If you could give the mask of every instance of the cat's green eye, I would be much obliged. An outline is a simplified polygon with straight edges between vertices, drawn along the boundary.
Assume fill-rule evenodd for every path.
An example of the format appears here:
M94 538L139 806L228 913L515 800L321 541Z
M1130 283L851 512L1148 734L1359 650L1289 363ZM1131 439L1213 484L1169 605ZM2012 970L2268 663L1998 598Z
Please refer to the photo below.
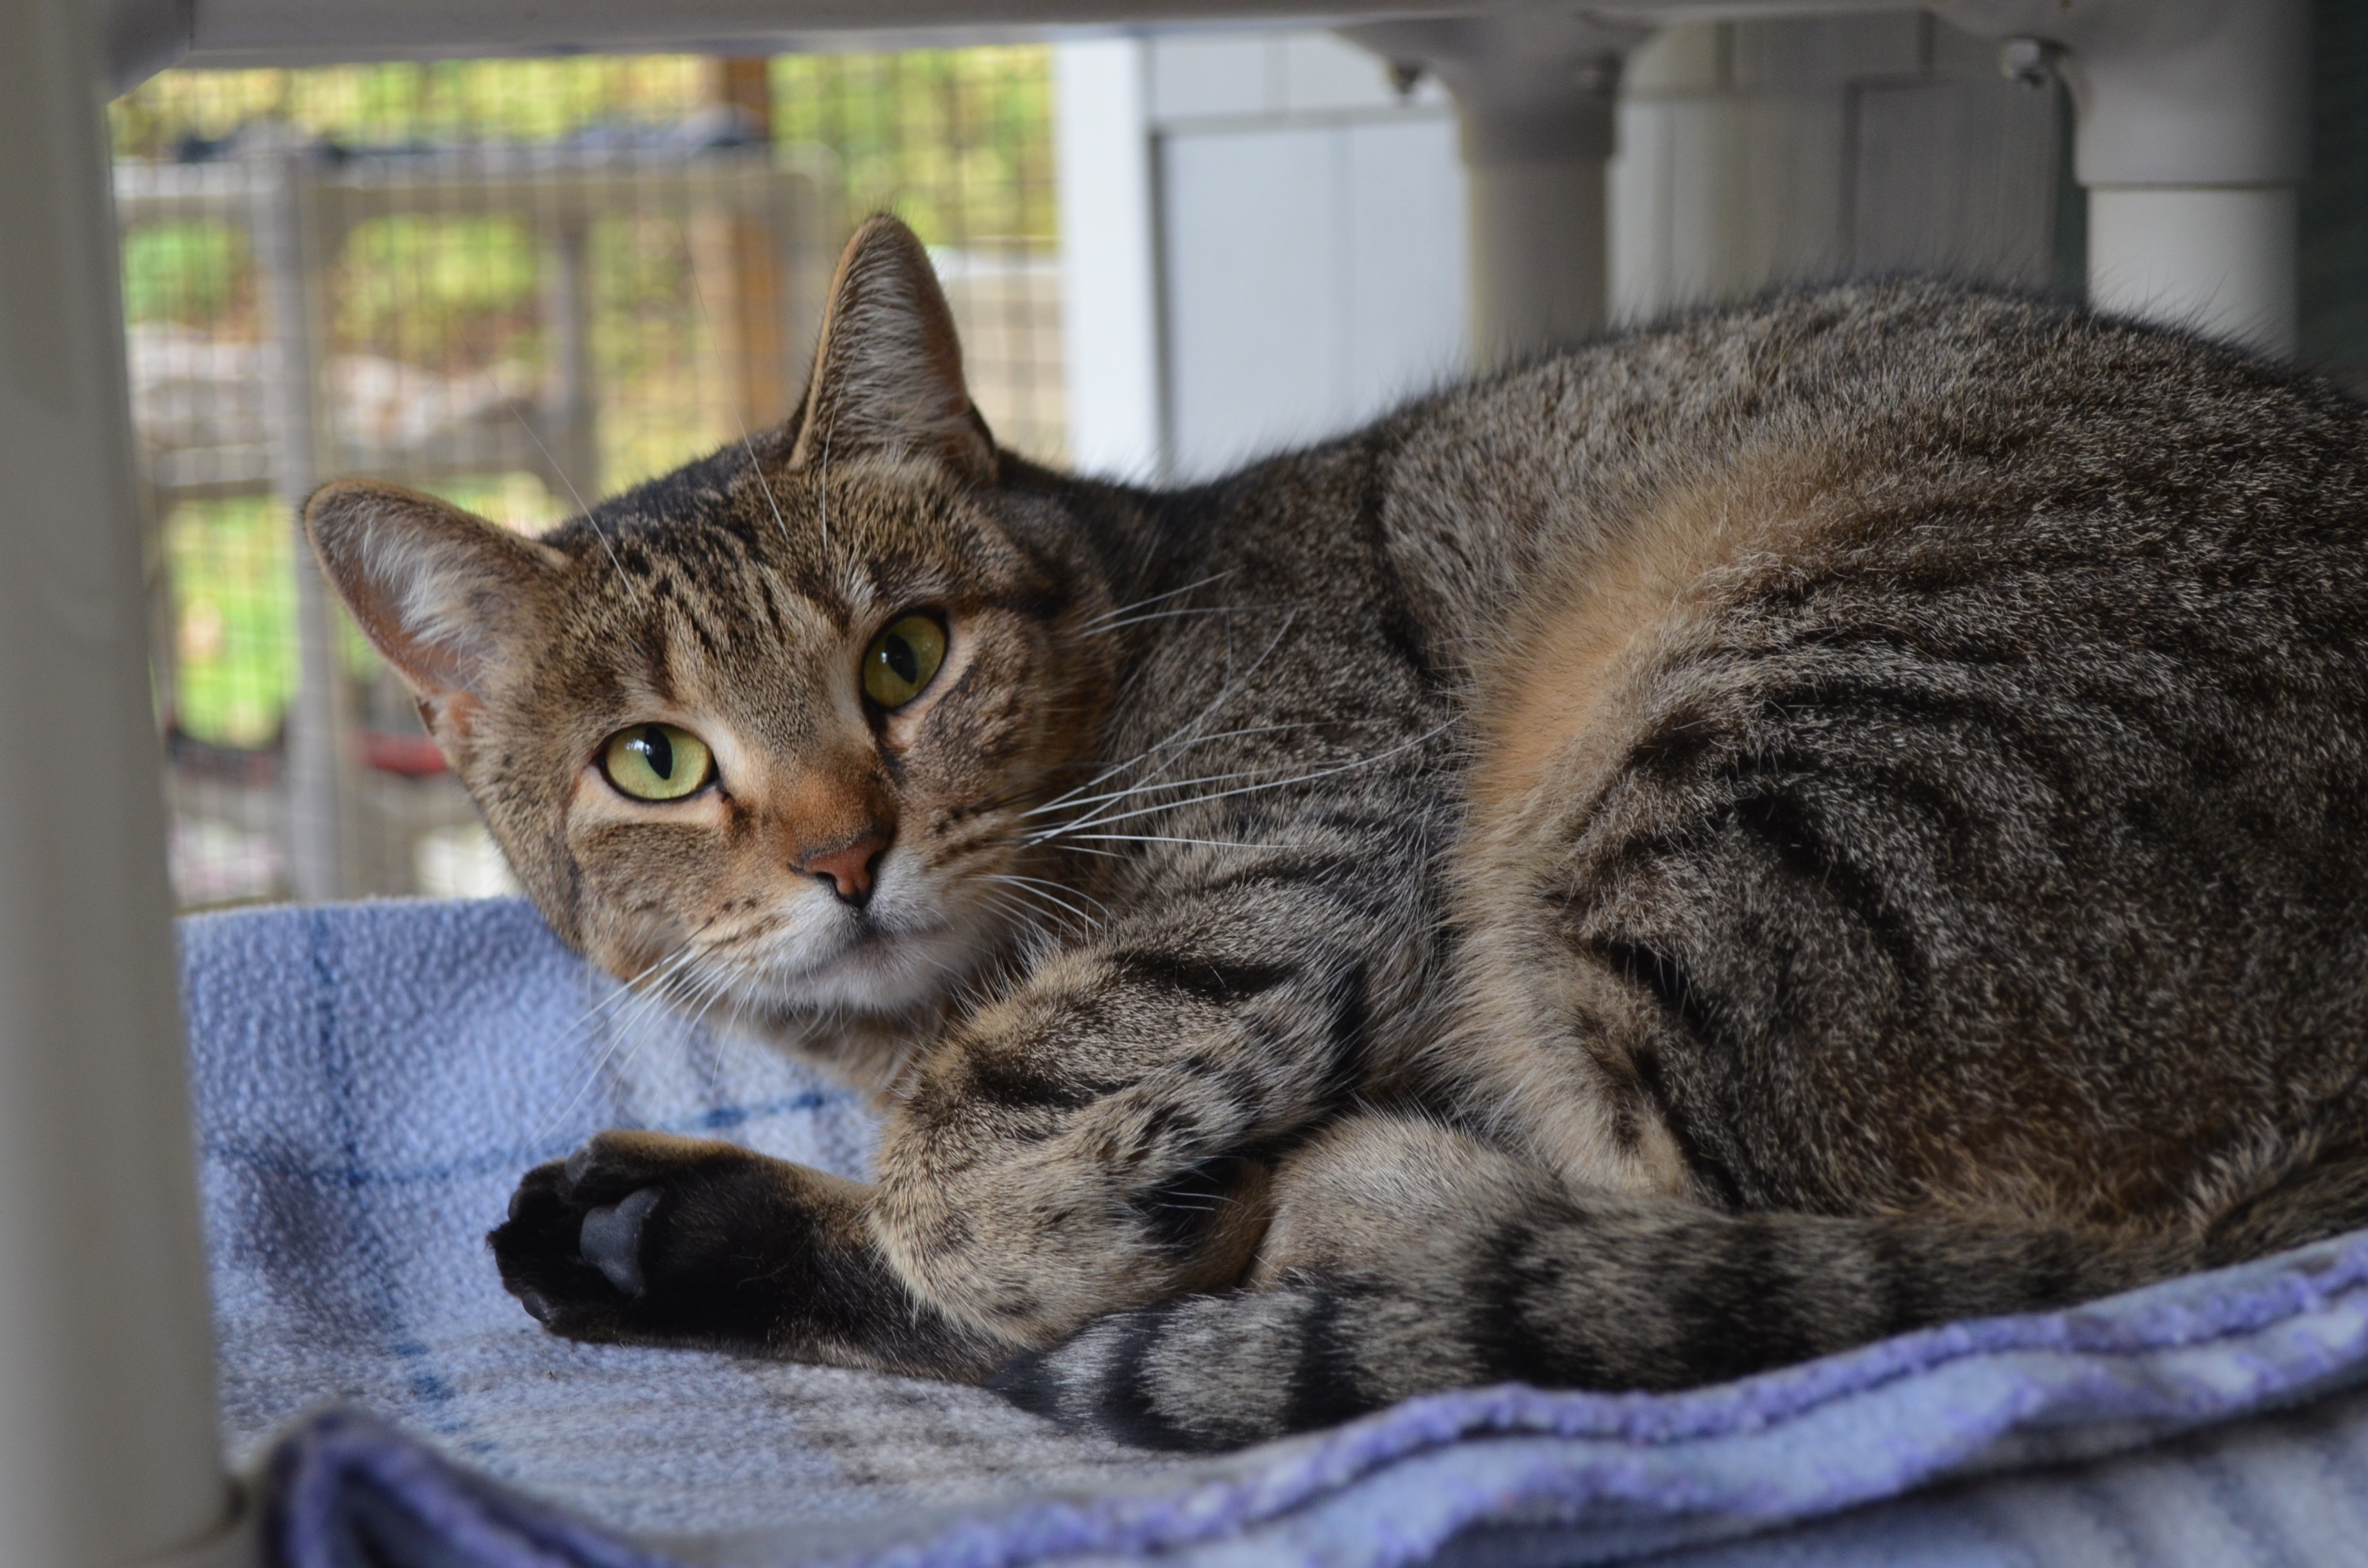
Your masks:
M912 700L927 686L943 663L947 640L943 627L932 617L913 613L900 618L879 634L865 652L861 668L861 687L866 695L882 709L894 710Z
M667 724L644 722L612 735L602 749L601 765L608 780L623 794L643 801L666 801L682 799L702 788L713 775L712 755L704 743L685 730Z

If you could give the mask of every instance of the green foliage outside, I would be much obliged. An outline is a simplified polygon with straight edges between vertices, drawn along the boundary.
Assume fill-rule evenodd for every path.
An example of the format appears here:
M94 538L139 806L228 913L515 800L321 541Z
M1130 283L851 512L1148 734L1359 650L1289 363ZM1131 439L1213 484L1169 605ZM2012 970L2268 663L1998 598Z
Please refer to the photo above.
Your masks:
M121 255L127 318L132 322L172 321L193 324L211 324L251 308L252 284L245 230L227 222L188 222L150 225L133 229L123 237Z
M837 158L851 218L882 209L898 212L929 245L958 244L979 239L1030 239L1051 244L1057 233L1051 145L1052 88L1048 51L1032 46L860 55L786 55L771 62L776 141L825 147Z
M882 54L783 55L770 62L775 141L824 148L838 160L852 212L894 208L933 245L980 238L1053 239L1050 58L1040 45ZM117 156L170 161L186 141L220 142L256 121L280 120L305 137L352 148L550 140L600 127L671 125L706 102L712 62L696 56L578 57L559 60L406 62L287 70L164 73L110 107Z
M552 60L404 62L287 70L164 73L112 105L110 111L117 156L171 159L185 139L220 141L256 120L282 120L305 136L355 147L552 139L598 125L672 123L700 102L707 66L697 56L579 57Z
M418 364L439 365L453 360L477 367L524 348L530 358L535 330L539 269L530 228L525 222L502 218L398 215L370 220L357 226L347 243L332 285L335 340L340 347L371 352Z
M666 215L644 214L620 217L595 226L588 258L592 287L591 351L594 381L609 392L602 413L599 474L574 477L587 496L623 488L719 446L733 434L702 383L702 372L712 375L720 347L696 290L689 244L682 224Z
M272 743L297 680L292 531L282 507L268 497L240 497L187 504L175 509L165 524L165 545L174 587L177 634L174 717L181 732L211 744L251 748Z

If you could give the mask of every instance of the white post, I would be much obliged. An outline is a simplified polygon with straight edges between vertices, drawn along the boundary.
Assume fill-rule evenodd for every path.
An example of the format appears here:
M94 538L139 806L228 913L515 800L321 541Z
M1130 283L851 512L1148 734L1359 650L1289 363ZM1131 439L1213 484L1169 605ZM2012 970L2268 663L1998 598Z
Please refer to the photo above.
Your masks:
M587 506L601 494L591 338L591 282L588 253L590 221L572 210L558 217L541 255L546 278L541 311L548 346L544 396L537 415L561 497L573 504L580 494Z
M1517 137L1489 134L1495 128L1459 98L1467 190L1474 365L1485 369L1540 348L1579 340L1601 331L1608 316L1609 239L1606 214L1606 165L1611 153L1610 113L1576 118L1541 136L1534 122L1520 124Z
M2091 304L2228 337L2281 356L2294 353L2296 335L2296 190L2308 164L2308 0L2107 0L2075 8L2053 0L1953 0L1935 13L1984 36L2032 40L2016 46L2029 56L2043 40L2062 50L2060 67L2076 100L2076 176L2089 193L2089 273Z
M1062 234L1062 313L1069 464L1080 472L1147 481L1165 474L1167 458L1162 377L1146 50L1138 38L1112 38L1063 42L1054 51L1056 165Z
M2175 322L2288 358L2295 351L2297 332L2297 192L2294 184L2220 187L2092 186L2089 190L2088 236L2090 304L2102 310Z
M0 719L10 763L0 770L0 1562L29 1568L95 1568L152 1561L222 1539L233 1502L218 1458L212 1359L165 873L158 738L150 703L141 558L94 8L74 0L11 0L0 74L0 473L9 565L0 580Z
M1400 64L1434 70L1455 98L1467 178L1473 357L1481 369L1600 332L1607 321L1609 263L1605 168L1614 150L1615 96L1622 59L1645 32L1556 12L1520 10L1471 17L1363 24L1340 29L1342 36Z
M353 890L346 805L350 793L347 682L338 644L337 609L298 518L304 502L322 480L313 275L318 257L315 182L309 153L290 145L268 151L260 165L268 175L255 185L250 230L268 302L272 358L266 388L275 491L296 539L292 550L299 680L287 720L283 786L287 812L287 848L291 891L302 900L315 902L347 897Z

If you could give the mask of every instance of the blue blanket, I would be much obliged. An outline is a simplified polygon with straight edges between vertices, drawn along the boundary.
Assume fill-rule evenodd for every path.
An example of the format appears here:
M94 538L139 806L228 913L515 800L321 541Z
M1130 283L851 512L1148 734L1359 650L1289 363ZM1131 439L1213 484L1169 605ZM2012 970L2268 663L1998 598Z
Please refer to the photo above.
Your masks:
M2368 1562L2368 1394L2346 1392L2368 1380L2368 1235L2065 1312L1949 1326L1712 1390L1656 1398L1491 1389L1423 1398L1347 1426L1219 1459L1174 1460L1073 1437L973 1389L704 1355L574 1345L544 1335L501 1290L483 1240L519 1172L611 1124L707 1134L855 1176L867 1165L873 1130L861 1101L761 1047L658 1012L585 970L521 903L495 901L268 910L191 920L183 943L229 1442L276 1477L270 1530L290 1563L895 1563L919 1568L1112 1561L1153 1552L1179 1564L1398 1564L1429 1556L1503 1564L1602 1562L1678 1549L1702 1564Z

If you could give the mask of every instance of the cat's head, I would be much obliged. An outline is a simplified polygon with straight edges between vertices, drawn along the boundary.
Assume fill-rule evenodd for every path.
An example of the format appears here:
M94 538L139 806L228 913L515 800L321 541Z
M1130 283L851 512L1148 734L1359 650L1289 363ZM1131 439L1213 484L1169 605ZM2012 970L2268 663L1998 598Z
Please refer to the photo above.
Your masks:
M820 1011L893 1015L928 1005L1013 937L1032 874L1029 811L1092 743L1105 699L1109 653L1089 630L1107 591L1033 494L1020 495L966 392L952 321L924 252L901 223L875 218L851 241L837 276L803 409L784 426L618 497L533 540L394 485L344 482L314 495L305 519L324 568L367 635L413 688L427 722L527 887L559 932L611 971L697 1001L718 994L754 1020L787 1023Z

